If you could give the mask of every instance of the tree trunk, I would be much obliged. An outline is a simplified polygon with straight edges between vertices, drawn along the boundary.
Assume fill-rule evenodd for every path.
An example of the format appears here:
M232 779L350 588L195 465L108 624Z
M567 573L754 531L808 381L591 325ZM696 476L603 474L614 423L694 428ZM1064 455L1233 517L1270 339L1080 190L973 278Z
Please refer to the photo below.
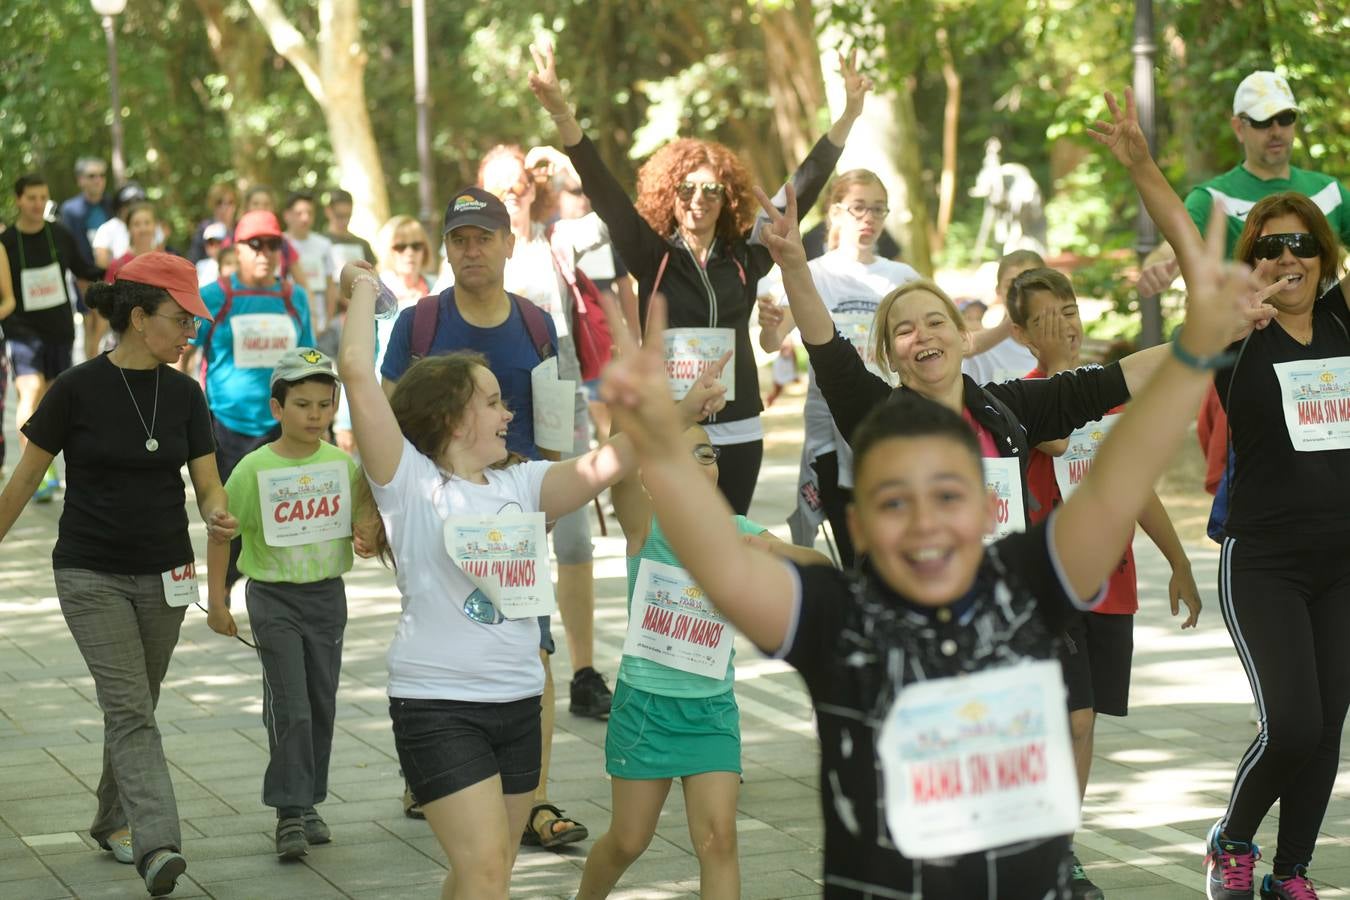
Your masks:
M946 28L938 28L937 33L937 44L941 55L943 79L946 85L943 126L942 165L939 187L938 210L936 226L933 236L932 249L934 253L940 253L945 245L945 238L953 215L956 187L959 117L962 82L952 54Z
M289 61L324 114L338 170L338 184L353 194L354 204L351 231L372 235L389 216L388 197L381 163L366 104L364 74L367 58L360 44L359 0L317 0L319 28L316 51L295 27L275 0L249 0L249 4L265 29L274 49Z
M931 278L933 274L932 250L929 238L930 222L918 135L918 123L911 93L913 81L912 75L908 83L888 96L893 113L894 138L890 145L894 164L905 185L908 215L901 225L906 260L923 275Z
M759 0L756 4L761 17L761 29L764 40L764 56L768 77L768 91L773 102L772 114L780 144L792 165L806 157L819 135L819 112L825 107L825 92L814 33L813 10L809 0L791 0L781 3L767 3Z
M228 0L193 0L205 21L208 41L214 58L229 86L231 100L224 110L233 168L241 183L272 183L271 155L266 152L266 135L251 122L249 112L266 102L262 71L270 55L268 37L249 20L238 20L227 14Z

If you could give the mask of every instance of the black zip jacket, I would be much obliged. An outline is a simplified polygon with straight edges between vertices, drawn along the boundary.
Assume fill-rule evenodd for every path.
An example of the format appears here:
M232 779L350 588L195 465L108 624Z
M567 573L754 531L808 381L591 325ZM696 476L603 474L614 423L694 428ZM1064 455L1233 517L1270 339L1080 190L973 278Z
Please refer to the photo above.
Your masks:
M1024 509L1028 518L1033 511L1033 499L1028 491L1026 478L1031 449L1046 441L1065 438L1077 428L1098 419L1131 397L1119 364L1104 366L1090 365L1042 379L1021 379L981 386L968 376L964 376L963 404L973 419L990 432L1002 457L1018 457L1021 473ZM902 387L894 388L867 368L852 344L836 332L831 342L823 345L805 344L819 386L839 430L852 443L853 432L868 412Z
M678 234L663 236L654 231L635 209L632 200L606 167L589 137L579 143L564 149L575 166L591 204L608 229L626 267L637 280L641 319L645 324L652 287L663 258L670 256L658 287L667 300L669 327L731 327L735 332L735 399L708 421L724 423L756 417L762 410L757 371L748 328L756 303L758 281L774 266L769 252L754 236L759 224L732 242L715 241L704 269ZM843 150L822 136L792 177L800 216L813 207Z

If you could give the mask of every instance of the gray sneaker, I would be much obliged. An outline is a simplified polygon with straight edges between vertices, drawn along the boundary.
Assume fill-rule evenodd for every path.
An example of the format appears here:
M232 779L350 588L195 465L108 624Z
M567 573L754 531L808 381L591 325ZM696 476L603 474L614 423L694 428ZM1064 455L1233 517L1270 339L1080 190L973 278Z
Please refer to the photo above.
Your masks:
M156 897L170 894L176 886L177 879L185 872L187 865L185 858L179 853L168 849L162 849L152 853L146 862L144 873L144 881L149 894Z
M297 859L307 854L308 842L306 835L305 823L301 817L284 817L277 820L275 844L276 852L279 858L289 860Z

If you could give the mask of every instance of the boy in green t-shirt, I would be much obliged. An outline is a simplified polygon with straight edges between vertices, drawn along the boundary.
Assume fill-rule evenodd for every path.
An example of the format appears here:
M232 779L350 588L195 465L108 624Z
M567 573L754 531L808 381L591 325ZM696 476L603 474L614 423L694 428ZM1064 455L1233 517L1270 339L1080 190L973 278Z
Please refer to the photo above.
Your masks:
M288 860L305 855L309 845L331 841L329 828L314 808L326 798L343 635L348 614L342 575L352 567L352 485L360 475L352 459L325 440L336 410L338 383L332 359L315 349L303 347L285 353L271 375L271 412L280 424L280 438L243 457L226 483L229 511L239 520L242 548L238 569L247 577L246 604L263 671L264 720L271 755L263 783L263 803L277 809L276 853ZM208 552L208 625L220 634L233 635L238 632L226 602L227 545L212 545Z

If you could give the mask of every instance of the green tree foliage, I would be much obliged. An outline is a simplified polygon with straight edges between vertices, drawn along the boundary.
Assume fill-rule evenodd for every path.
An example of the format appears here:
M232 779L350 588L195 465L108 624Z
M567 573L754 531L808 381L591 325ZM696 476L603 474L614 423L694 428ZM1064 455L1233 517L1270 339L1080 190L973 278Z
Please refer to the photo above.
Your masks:
M554 141L553 125L536 108L525 86L529 41L548 31L557 36L559 63L585 128L621 179L630 181L642 154L676 133L718 138L743 154L760 180L774 182L789 168L771 115L762 14L786 0L549 0L504 4L446 0L428 4L433 145L438 199L475 177L478 158L494 143ZM820 13L867 48L879 83L911 92L930 209L935 210L946 90L937 35L941 28L962 83L953 238L947 242L948 260L961 260L982 206L967 196L990 136L1001 140L1004 160L1027 164L1049 198L1053 244L1090 255L1132 246L1135 199L1128 183L1083 136L1084 125L1102 112L1101 91L1130 83L1133 2L1054 0L818 0ZM236 169L229 138L244 126L262 138L251 172L281 190L330 186L333 157L324 119L293 70L264 41L258 58L263 99L241 102L211 52L201 0L132 0L117 21L128 173L147 185L169 219L178 244L203 214L206 189L214 179L248 177ZM1290 76L1304 112L1295 163L1350 178L1350 65L1344 54L1350 31L1343 4L1319 0L1156 0L1159 159L1180 189L1236 163L1239 150L1226 125L1233 89L1246 71L1274 67ZM45 172L58 199L74 193L73 163L79 155L109 155L106 54L100 22L85 0L8 0L0 8L0 174L7 184L28 169ZM362 5L368 103L395 212L416 212L418 181L412 75L411 14L408 0L369 0ZM285 10L302 32L318 30L311 1L283 0ZM244 0L222 0L232 22L257 29ZM14 212L9 190L0 190L0 217L11 219Z

